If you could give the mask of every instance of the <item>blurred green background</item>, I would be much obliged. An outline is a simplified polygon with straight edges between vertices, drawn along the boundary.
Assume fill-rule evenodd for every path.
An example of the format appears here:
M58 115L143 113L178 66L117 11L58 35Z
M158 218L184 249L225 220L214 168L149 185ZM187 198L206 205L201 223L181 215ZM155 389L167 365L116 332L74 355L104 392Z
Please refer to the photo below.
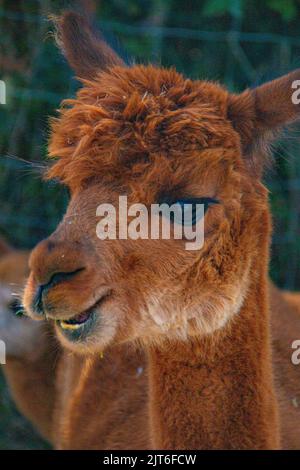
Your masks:
M32 247L53 230L63 213L67 199L65 190L54 183L43 183L40 177L47 154L48 115L54 115L61 99L72 96L78 86L63 58L58 51L50 34L51 25L47 19L48 14L59 13L63 8L76 6L95 15L98 23L108 40L125 57L134 58L136 62L153 62L167 66L174 66L180 71L193 78L207 78L224 83L234 92L276 77L300 65L300 0L294 0L167 0L114 0L65 2L61 1L0 0L0 79L5 81L7 88L7 105L0 105L0 231L18 247ZM278 285L291 289L300 289L300 138L298 125L286 132L274 146L274 164L265 181L269 189L274 219L274 231L272 249L271 275ZM9 398L2 379L0 383L0 448L44 448L45 444L38 438L30 426L19 416Z

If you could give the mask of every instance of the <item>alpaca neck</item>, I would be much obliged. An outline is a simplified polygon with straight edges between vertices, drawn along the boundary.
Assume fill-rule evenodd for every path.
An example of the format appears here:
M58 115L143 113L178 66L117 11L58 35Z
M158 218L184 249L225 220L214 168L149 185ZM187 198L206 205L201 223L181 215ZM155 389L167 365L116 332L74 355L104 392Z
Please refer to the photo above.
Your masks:
M256 276L240 310L227 327L212 336L187 342L175 342L167 346L149 349L150 415L152 444L155 448L168 449L271 449L279 447L276 400L274 396L269 339L267 292L267 276L263 272L261 276Z

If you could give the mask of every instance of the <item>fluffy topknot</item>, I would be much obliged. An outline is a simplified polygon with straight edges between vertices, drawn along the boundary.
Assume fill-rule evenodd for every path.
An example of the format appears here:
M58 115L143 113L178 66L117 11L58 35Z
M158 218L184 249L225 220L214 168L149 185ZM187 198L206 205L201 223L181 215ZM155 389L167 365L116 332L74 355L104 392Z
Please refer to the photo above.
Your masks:
M56 178L73 188L80 188L88 181L94 178L114 179L129 177L141 171L155 160L156 156L166 157L172 160L180 159L192 152L198 152L211 146L226 146L228 126L225 118L226 112L227 92L217 84L188 80L174 70L161 69L151 66L137 66L129 68L116 67L100 74L92 81L82 80L84 86L78 93L76 99L65 100L60 111L60 117L52 120L52 132L49 148L49 156L58 158L47 174L47 178Z

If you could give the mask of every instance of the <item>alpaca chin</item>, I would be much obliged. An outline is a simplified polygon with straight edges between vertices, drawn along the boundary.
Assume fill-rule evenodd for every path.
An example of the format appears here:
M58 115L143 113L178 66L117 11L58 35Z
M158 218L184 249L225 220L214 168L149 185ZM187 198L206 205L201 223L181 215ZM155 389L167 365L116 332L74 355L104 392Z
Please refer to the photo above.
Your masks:
M56 327L57 336L62 345L69 350L73 352L85 355L103 352L113 341L116 335L118 322L117 316L110 312L97 312L99 317L95 323L90 333L84 338L72 341L64 335L60 328Z

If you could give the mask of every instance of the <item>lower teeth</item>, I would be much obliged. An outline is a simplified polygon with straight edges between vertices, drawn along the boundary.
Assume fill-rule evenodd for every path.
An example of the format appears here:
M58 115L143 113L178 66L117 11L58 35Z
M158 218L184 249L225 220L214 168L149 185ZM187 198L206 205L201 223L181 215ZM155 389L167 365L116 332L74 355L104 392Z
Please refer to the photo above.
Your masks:
M68 320L60 320L59 323L61 327L61 328L65 329L74 330L81 328L87 321L90 317L91 315L91 311L86 311Z
M60 321L60 324L61 328L65 329L76 330L74 329L79 329L83 324L84 323L75 324L67 323L63 321Z

